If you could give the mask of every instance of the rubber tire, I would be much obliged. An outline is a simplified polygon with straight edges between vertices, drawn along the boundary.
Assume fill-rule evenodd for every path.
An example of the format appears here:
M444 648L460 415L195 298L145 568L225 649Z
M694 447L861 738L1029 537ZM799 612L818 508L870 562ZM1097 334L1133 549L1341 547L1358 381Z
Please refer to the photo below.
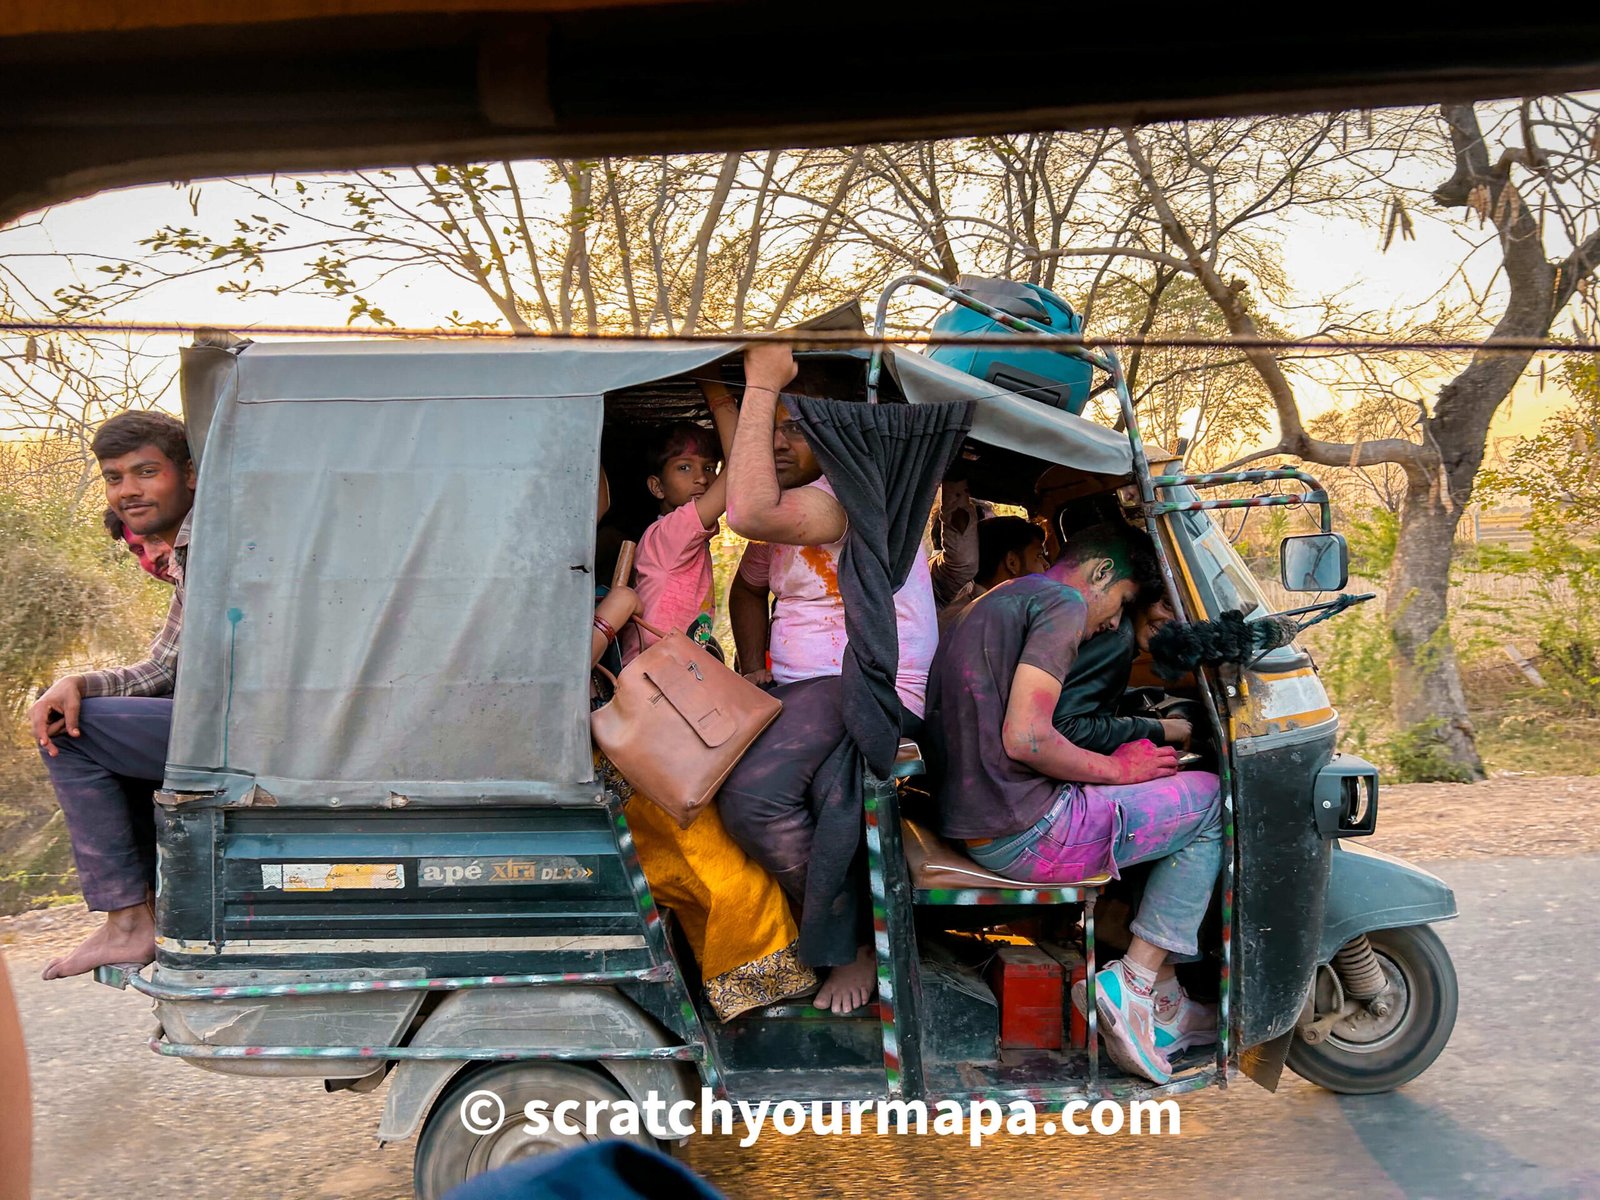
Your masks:
M1457 1015L1459 996L1457 979L1449 954L1439 937L1429 926L1416 926L1370 931L1367 935L1375 952L1402 965L1413 986L1406 1023L1397 1041L1371 1052L1352 1051L1328 1041L1310 1044L1296 1034L1287 1055L1287 1066L1301 1077L1334 1093L1356 1095L1375 1094L1394 1090L1416 1078L1434 1062L1449 1040Z
M512 1125L519 1124L523 1107L531 1100L544 1100L551 1107L563 1100L625 1100L629 1094L605 1072L570 1063L546 1062L512 1062L467 1071L457 1075L431 1108L417 1142L414 1160L414 1186L417 1200L440 1200L449 1190L485 1170L471 1161L481 1142L493 1137L529 1137ZM490 1090L502 1099L508 1118L497 1134L479 1135L469 1132L462 1123L459 1108L466 1095L479 1090ZM623 1139L657 1150L662 1148L657 1140L643 1132ZM576 1136L569 1141L572 1146L583 1144L587 1139ZM548 1145L549 1152L565 1147ZM529 1149L540 1152L532 1142Z

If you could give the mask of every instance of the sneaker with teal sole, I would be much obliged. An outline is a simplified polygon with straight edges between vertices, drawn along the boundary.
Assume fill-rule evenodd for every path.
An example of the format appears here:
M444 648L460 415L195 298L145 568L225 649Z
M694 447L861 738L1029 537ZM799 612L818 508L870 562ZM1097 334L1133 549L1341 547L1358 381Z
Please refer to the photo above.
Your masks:
M1141 993L1136 984L1128 978L1123 963L1119 960L1096 974L1096 1005L1100 1018L1100 1032L1108 1055L1116 1065L1126 1072L1143 1077L1158 1085L1167 1083L1172 1075L1166 1057L1156 1045L1156 1024L1152 996ZM1072 994L1073 1002L1086 1012L1084 985L1074 985Z
M1191 999L1179 989L1174 1002L1171 992L1157 991L1153 998L1155 1047L1168 1060L1187 1049L1215 1044L1217 1040L1218 1009L1216 1005L1200 1003ZM1072 985L1071 998L1075 1009L1082 1017L1087 1015L1085 983L1080 981Z

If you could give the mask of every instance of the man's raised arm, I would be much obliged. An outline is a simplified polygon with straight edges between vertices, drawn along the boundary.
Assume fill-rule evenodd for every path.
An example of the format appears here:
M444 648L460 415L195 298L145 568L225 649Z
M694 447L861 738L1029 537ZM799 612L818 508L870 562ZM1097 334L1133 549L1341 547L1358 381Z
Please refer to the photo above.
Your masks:
M802 487L785 489L780 486L774 461L774 421L781 391L794 377L797 370L791 350L782 344L756 344L745 350L745 393L728 469L727 516L730 528L740 535L755 540L792 545L823 545L840 539L848 526L844 511L837 501L819 489Z
M722 450L725 467L732 454L738 419L738 407L728 390L718 378L701 379L700 386L710 410ZM703 495L694 501L703 529L713 529L726 510L728 480L727 471L722 470Z

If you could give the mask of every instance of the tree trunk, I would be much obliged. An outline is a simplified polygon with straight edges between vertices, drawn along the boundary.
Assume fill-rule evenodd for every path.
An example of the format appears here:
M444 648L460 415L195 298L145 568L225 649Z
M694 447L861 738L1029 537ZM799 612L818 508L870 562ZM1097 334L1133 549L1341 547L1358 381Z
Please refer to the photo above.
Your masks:
M1468 711L1448 619L1448 590L1455 532L1464 506L1441 494L1438 479L1414 472L1409 475L1385 606L1395 644L1393 706L1400 737L1397 748L1406 759L1407 773L1427 778L1473 780L1484 776Z

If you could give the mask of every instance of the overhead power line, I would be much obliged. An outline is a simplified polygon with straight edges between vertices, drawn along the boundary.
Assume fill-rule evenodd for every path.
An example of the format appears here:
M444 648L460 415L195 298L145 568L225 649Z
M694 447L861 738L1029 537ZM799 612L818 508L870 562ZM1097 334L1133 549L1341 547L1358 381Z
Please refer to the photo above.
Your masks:
M233 334L264 337L559 341L616 344L709 344L784 343L800 348L870 348L878 344L917 347L972 346L1058 349L1064 347L1145 349L1149 348L1299 351L1327 355L1387 351L1431 353L1600 353L1600 342L1528 338L1442 339L1414 338L1294 338L1144 335L1100 336L1007 333L937 334L890 334L880 337L850 330L798 330L690 335L659 333L592 332L558 333L489 329L266 325L226 326L213 322L125 322L41 320L0 320L0 335L46 335L54 333L186 336L204 330L224 329Z

